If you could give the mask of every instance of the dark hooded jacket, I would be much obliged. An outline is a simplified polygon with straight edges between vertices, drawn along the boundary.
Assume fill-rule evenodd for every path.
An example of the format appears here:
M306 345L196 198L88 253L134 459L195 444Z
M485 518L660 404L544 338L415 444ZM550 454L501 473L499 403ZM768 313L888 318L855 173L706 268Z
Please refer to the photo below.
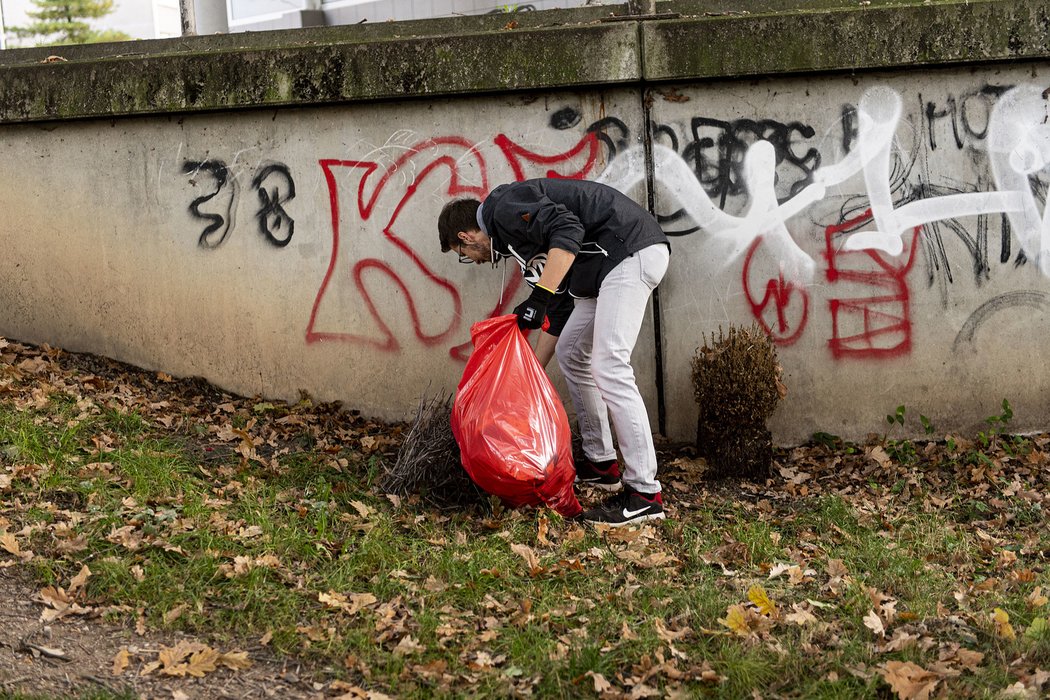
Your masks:
M496 253L516 260L521 267L527 282L534 286L542 271L550 248L564 249L577 257L558 290L560 296L566 292L574 298L596 297L602 282L608 273L626 258L647 247L658 244L669 245L668 239L653 216L625 195L606 185L590 181L546 178L529 180L503 185L494 189L483 202L480 217Z

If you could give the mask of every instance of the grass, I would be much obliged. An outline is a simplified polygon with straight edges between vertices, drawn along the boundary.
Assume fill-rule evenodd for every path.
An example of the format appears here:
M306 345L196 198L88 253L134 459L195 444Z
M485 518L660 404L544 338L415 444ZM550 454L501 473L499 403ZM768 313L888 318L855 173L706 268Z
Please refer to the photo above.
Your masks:
M859 446L826 443L804 454L813 477L807 495L776 479L757 490L679 480L677 498L700 506L675 510L668 521L619 533L584 529L549 512L484 509L442 513L411 502L393 503L373 488L396 446L396 430L305 403L256 408L246 399L167 396L171 407L153 410L148 381L141 398L81 395L85 387L71 380L35 406L0 400L0 472L12 478L0 510L0 526L36 555L24 566L43 585L67 586L85 564L92 572L78 602L94 606L129 606L115 618L132 624L140 611L149 630L188 632L225 648L265 643L277 654L308 664L320 683L340 682L403 697L457 696L467 684L481 697L530 692L541 697L592 697L607 683L607 692L737 698L757 690L781 697L882 699L890 692L882 670L890 660L947 668L938 685L953 697L990 697L1048 664L1050 649L1047 635L1024 635L1048 610L1030 599L1037 587L1050 588L1040 557L1050 548L1039 504L1007 489L1016 477L1029 489L1045 487L1046 466L1008 471L1037 447L1001 439L1018 458L978 490L967 478L983 462L960 447L933 460L911 445L893 469L871 472ZM759 585L778 610L757 627L737 635L724 623L732 606L745 605ZM943 659L959 646L985 654L981 663L967 668ZM992 621L995 608L1006 610L1017 636L1008 640ZM834 453L850 462L857 478L844 479L845 461L822 473ZM16 376L21 397L31 395L34 377ZM798 572L770 575L778 565L798 565ZM878 614L886 633L871 630L870 615ZM520 545L537 557L531 573ZM675 479L674 462L665 466L665 484ZM232 440L218 437L223 429L242 431ZM930 506L934 494L948 505ZM135 659L129 674L148 660Z

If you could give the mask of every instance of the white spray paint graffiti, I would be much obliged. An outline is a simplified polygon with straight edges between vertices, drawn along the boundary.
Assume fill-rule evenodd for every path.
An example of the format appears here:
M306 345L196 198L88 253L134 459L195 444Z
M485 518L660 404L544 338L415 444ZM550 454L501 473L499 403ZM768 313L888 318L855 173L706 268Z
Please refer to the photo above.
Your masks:
M902 99L892 88L878 86L867 91L859 101L857 147L835 164L822 166L813 174L813 181L788 201L778 205L775 190L775 149L768 141L757 141L745 152L744 179L750 199L747 211L740 217L722 212L701 185L691 167L674 150L660 145L653 145L655 178L678 202L711 241L724 250L724 265L733 264L760 236L780 262L784 278L803 282L811 280L817 264L792 238L787 227L788 220L826 197L829 190L862 173L872 212L873 229L852 233L842 246L845 251L875 250L897 257L904 251L904 236L920 226L937 221L999 212L1008 214L1026 254L1047 277L1050 272L1050 208L1041 216L1027 177L1050 164L1050 127L1047 122L1047 103L1038 87L1021 86L1008 91L994 108L988 129L988 149L997 191L955 194L917 200L895 208L892 198L890 173L892 148L902 112ZM641 147L622 152L598 179L625 192L644 178L644 153Z
M1012 191L1019 199L1018 208L1010 210L1010 222L1028 258L1037 265L1044 275L1050 276L1050 207L1045 207L1040 217L1036 200L1031 190L1029 177L1050 165L1050 127L1048 123L1048 102L1041 89L1028 85L1015 88L1004 95L993 112L989 127L988 151L995 180L1000 191Z

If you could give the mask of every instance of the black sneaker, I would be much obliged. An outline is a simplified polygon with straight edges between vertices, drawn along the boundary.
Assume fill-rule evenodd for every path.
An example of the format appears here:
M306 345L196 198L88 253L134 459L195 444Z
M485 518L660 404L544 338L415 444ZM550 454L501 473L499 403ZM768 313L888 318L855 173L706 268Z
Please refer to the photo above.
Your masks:
M575 480L576 484L593 486L602 490L612 492L619 491L622 487L620 470L617 461L611 461L605 469L586 458L576 464L576 475Z
M615 527L647 521L665 518L661 494L642 494L629 487L625 487L623 492L611 497L595 508L585 511L582 515L582 520L593 524L602 523Z

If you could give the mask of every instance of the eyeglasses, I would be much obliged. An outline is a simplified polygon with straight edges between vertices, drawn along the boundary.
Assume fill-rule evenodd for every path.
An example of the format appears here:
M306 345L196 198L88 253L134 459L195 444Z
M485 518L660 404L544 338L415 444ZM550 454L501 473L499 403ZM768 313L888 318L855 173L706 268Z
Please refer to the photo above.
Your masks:
M462 250L474 244L462 243L458 252L457 253L459 263L466 264L476 264L477 261L465 255ZM494 250L490 249L491 261L493 267L495 268L500 261L506 256Z

